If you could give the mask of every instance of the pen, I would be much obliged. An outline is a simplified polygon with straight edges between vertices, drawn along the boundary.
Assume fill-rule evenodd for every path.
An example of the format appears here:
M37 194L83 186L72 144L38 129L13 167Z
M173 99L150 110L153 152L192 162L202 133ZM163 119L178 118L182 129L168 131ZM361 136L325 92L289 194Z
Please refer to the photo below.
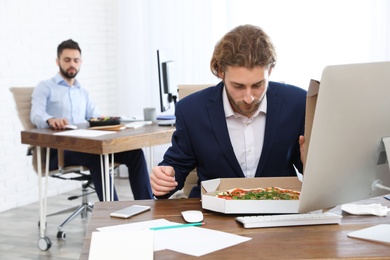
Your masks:
M179 228L195 226L200 226L206 224L203 222L199 222L195 223L191 223L175 225L166 226L154 227L150 228L150 230L161 230L168 229Z

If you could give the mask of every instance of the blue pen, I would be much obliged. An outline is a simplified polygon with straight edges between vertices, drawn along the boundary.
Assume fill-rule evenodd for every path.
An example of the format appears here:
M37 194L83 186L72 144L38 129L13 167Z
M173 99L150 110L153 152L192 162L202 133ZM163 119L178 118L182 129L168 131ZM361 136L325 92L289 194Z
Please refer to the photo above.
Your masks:
M191 223L175 225L166 226L154 227L150 228L150 230L161 230L168 229L179 228L195 226L201 226L205 224L204 222L199 222L195 223Z

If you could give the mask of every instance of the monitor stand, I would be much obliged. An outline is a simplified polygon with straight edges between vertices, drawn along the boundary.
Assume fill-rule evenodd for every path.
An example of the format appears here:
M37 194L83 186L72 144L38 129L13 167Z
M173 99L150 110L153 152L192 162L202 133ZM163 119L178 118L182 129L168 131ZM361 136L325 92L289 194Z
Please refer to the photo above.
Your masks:
M157 115L157 119L156 117L159 126L174 126L176 121L175 115L173 114L163 114L158 116Z
M161 126L175 126L175 124L176 120L174 119L172 120L158 120L158 125Z
M170 106L170 108L163 112L159 115L157 115L156 119L159 126L175 126L176 119L175 114L176 96L172 96L174 97L174 106Z
M390 137L384 137L383 136L382 141L384 145L386 155L387 159L387 161L389 161L390 155ZM389 170L390 168L390 163L389 165Z
M384 151L380 151L379 156L379 158L377 162L377 165L387 163L389 167L389 175L390 173L390 165L389 161L390 153L390 137L382 137L382 142L384 147ZM382 185L382 180L378 179L374 181L371 186L371 190L380 189L389 190L390 192L390 187L389 187Z

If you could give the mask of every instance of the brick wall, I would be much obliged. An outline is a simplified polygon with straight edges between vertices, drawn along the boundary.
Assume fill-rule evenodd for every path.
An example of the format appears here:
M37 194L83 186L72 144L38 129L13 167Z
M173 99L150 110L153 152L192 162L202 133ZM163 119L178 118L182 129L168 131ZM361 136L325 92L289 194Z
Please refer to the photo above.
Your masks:
M38 200L38 194L37 177L32 168L31 158L26 155L27 146L20 143L20 132L22 128L17 116L14 102L9 90L10 86L35 86L39 81L54 76L58 69L55 63L56 53L56 48L61 41L71 38L78 42L82 50L83 63L78 79L89 91L103 113L114 114L117 109L114 100L117 95L117 91L116 22L116 1L104 0L72 0L62 1L42 0L38 1L22 0L0 0L0 116L1 120L0 143L0 212L34 202ZM79 188L80 183L68 182L49 178L49 184L48 195L53 196L71 190Z

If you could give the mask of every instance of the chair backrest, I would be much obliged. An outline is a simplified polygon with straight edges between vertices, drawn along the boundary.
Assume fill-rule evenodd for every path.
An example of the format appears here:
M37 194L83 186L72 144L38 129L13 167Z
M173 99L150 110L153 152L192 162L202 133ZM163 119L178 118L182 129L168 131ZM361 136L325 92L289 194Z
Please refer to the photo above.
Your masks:
M33 129L37 127L30 121L31 104L32 94L35 87L11 87L10 90L12 92L16 106L19 119L22 124L24 130ZM87 171L88 169L82 166L70 166L64 167L64 151L60 149L57 149L58 157L58 168L62 173L70 172ZM34 170L38 173L37 158L37 149L33 146L29 146L27 155L33 155L32 161ZM47 152L45 147L41 147L41 163L42 173L45 174L46 160L46 152ZM117 164L114 165L117 166Z
M27 130L36 128L34 124L32 124L30 118L31 104L32 94L35 87L11 87L10 90L12 92L16 106L19 119L22 125L24 130ZM36 147L30 146L28 149L27 155L33 155L32 161L34 169L37 173L38 170L36 157L37 155L36 151ZM45 167L45 163L46 149L42 147L41 152L42 173L44 173Z
M179 100L193 93L211 86L213 86L216 84L190 84L186 85L178 85L178 92Z
M20 122L21 122L24 129L25 130L36 128L31 122L30 118L31 104L32 93L34 89L34 87L11 87L10 90L12 93L15 101L18 114Z

